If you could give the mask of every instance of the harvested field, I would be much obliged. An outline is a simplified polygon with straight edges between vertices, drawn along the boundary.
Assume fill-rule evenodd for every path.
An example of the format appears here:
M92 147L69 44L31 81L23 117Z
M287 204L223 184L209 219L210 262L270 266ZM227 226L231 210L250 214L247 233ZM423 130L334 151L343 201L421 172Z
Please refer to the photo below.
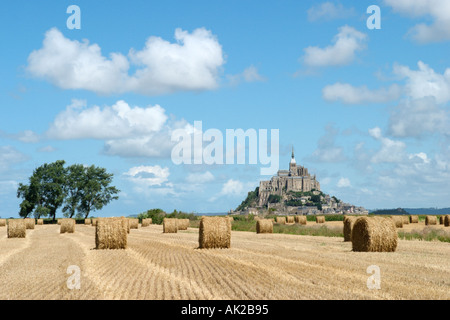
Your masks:
M257 234L253 232L232 232L230 249L198 250L198 230L191 229L172 234L162 234L162 225L153 225L136 230L128 235L127 250L95 250L95 228L79 224L75 233L60 237L58 225L45 225L28 231L26 238L7 239L6 228L0 228L0 299L82 299L95 300L106 299L137 300L240 299L250 300L271 299L293 300L304 299L410 299L450 300L450 244L441 242L399 240L396 252L352 252L352 245L341 237L319 237L278 234ZM367 267L376 264L381 268L381 290L368 290L366 284L369 276L366 272ZM71 265L79 266L81 273L81 290L69 290L66 285L68 279L67 268ZM424 228L424 222L404 227ZM325 222L341 229L342 222ZM438 225L431 228L445 228Z

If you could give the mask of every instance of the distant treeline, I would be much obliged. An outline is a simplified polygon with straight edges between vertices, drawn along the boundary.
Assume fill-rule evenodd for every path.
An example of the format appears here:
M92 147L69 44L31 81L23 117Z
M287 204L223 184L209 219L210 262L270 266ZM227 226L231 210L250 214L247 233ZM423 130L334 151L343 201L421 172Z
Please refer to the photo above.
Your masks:
M443 208L439 209L435 208L399 208L395 209L378 209L370 212L370 214L389 215L411 215L409 214L416 215L443 215L450 214L450 208Z

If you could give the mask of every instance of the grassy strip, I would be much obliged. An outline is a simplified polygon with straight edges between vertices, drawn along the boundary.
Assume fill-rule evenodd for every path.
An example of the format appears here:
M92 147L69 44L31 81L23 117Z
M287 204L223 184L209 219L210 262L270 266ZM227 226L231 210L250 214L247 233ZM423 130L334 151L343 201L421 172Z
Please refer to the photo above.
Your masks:
M423 231L419 231L409 232L399 231L398 233L399 239L406 240L413 240L434 241L446 242L450 243L450 234L445 232L444 230L438 230L424 229Z

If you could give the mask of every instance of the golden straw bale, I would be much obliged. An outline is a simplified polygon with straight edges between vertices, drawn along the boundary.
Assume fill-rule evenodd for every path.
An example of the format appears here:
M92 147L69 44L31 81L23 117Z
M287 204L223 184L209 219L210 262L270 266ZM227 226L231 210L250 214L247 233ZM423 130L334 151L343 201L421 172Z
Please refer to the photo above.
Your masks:
M190 223L189 219L178 219L177 224L177 229L180 230L187 230L190 224Z
M294 216L287 216L286 219L286 223L295 223L294 218Z
M26 224L26 229L34 229L35 227L35 219L33 218L26 218L24 219Z
M450 225L450 215L445 215L444 221L444 225L445 227L449 227Z
M61 233L74 233L75 231L75 219L67 218L63 219L61 219L60 232Z
M86 220L85 218L85 225L91 225L92 221L91 223L91 219L87 218Z
M10 238L25 238L26 236L26 222L22 219L10 219L8 220L7 231L7 237Z
M437 217L435 216L427 216L425 220L425 225L436 225L437 223Z
M418 223L419 220L417 215L411 215L410 218L410 223Z
M37 219L37 223L35 224L39 225L43 225L43 219Z
M380 217L364 217L366 216L357 218L353 225L351 238L353 251L366 252L393 252L397 249L398 237L394 220L392 219Z
M276 223L281 224L285 224L286 222L286 217L276 217Z
M346 216L343 221L343 227L344 241L351 241L351 234L354 223L356 221L357 217L353 216Z
M178 219L172 218L164 218L163 223L163 233L177 233L178 227Z
M5 226L6 226L6 219L0 219L0 227Z
M143 221L142 222L141 227L146 227L152 224L152 218L145 218L141 220Z
M446 216L440 216L439 219L439 224L443 225L444 223L444 217Z
M60 225L61 225L62 219L57 219L57 224Z
M202 217L199 228L199 247L207 249L212 248L230 248L231 244L231 224L229 219L225 217Z
M393 220L396 227L397 228L403 228L403 217L401 216L392 216L391 219Z
M306 225L307 223L307 221L306 216L300 215L299 216L295 216L295 222L302 225Z
M130 229L138 229L139 221L138 219L134 218L129 218Z
M127 239L128 219L124 217L112 217L110 218L98 218L96 222L96 231L95 235L96 249L127 249Z
M404 215L403 217L402 215L403 221L404 226L406 224L410 224L410 219L408 215Z
M271 219L259 219L256 224L256 233L273 233L273 220Z
M323 216L316 216L316 223L325 223L325 217Z
M98 220L98 218L95 218L91 219L91 223L93 227L94 226L95 227Z

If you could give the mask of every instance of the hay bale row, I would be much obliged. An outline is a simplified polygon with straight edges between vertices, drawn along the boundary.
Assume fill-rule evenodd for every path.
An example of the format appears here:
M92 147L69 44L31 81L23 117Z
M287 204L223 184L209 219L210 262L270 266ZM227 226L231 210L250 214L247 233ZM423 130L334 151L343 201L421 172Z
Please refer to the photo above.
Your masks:
M127 247L128 219L124 217L114 217L110 218L98 218L96 222L96 228L95 237L96 249L126 249Z
M273 220L271 219L258 219L257 223L256 224L256 232L257 234L262 233L273 233Z
M75 231L75 219L67 218L63 219L61 219L60 231L61 235L63 233L74 233Z
M5 226L6 226L6 219L0 219L0 227Z
M358 217L354 223L351 236L352 246L352 251L363 252L393 252L397 249L398 237L396 227L394 220L392 219L380 217Z
M163 233L177 233L178 229L178 219L172 218L164 218L163 223Z
M190 223L189 219L178 219L177 224L177 229L180 230L187 230L190 225Z
M437 223L437 217L435 216L427 216L425 220L425 225L436 225Z
M405 215L401 217L403 217L403 225L411 223L410 222L409 216Z
M444 221L444 225L445 227L449 227L450 225L450 215L445 215Z
M87 218L86 220L85 218L84 224L87 225L91 225L92 224L91 219Z
M142 222L141 227L146 227L152 224L152 219L150 218L144 218L146 219L142 219Z
M139 221L138 219L134 218L129 218L129 221L130 229L138 229Z
M33 218L25 218L26 229L35 229L35 219Z
M404 221L402 216L393 216L392 215L391 220L393 220L394 224L395 224L396 228L403 228L403 221Z
M352 216L345 216L343 222L343 228L344 240L345 242L350 241L351 241L351 237L353 226L357 218L358 217Z
M229 219L225 217L202 217L199 228L199 248L203 248L207 249L212 248L230 248L231 244L231 224Z
M287 216L286 219L286 223L295 223L294 218L294 216Z
M43 224L43 219L37 219L37 225L43 225L44 223Z
M295 216L295 222L302 225L306 225L307 223L307 221L306 216L301 215L299 216Z
M325 223L325 217L323 216L316 216L316 223Z
M7 237L10 238L25 238L26 236L26 222L22 219L10 219L8 220L7 231Z
M276 223L281 224L285 224L286 222L286 217L276 217Z
M418 223L419 220L417 215L411 215L410 218L410 223Z

